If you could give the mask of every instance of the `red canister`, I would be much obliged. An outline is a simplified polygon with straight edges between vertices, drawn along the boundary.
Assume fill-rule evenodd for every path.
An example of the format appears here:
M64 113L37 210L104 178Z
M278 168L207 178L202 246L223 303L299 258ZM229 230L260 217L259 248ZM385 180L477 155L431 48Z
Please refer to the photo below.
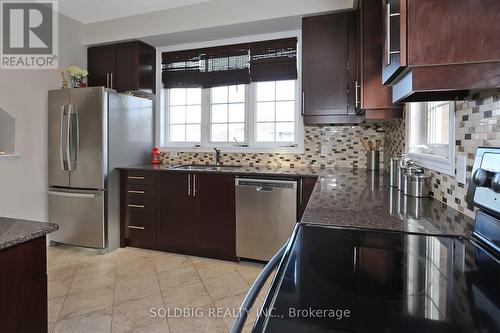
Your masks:
M160 151L158 147L154 147L152 150L151 155L151 164L160 164L161 162L161 155Z

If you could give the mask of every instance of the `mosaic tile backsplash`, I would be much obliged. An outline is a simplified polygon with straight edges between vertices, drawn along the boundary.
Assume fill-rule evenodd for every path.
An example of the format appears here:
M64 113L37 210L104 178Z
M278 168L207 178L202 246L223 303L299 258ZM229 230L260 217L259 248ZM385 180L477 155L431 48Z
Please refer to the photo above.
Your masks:
M454 176L450 176L431 170L426 170L426 173L432 176L432 196L440 201L470 217L474 217L474 208L465 202L465 198L474 160L476 148L482 146L500 147L500 89L485 91L471 96L465 101L457 101L455 118L456 124L455 136L456 142L456 156L467 156L467 184L461 184L456 181ZM387 123L386 128L385 148L387 159L399 153L404 151L404 142L405 124L404 120Z
M221 163L228 165L261 166L301 167L307 166L329 168L335 167L366 168L366 151L360 142L361 138L380 142L380 167L383 168L385 129L381 124L364 124L355 126L306 126L304 130L304 154L253 153L221 153ZM173 164L209 164L215 162L213 153L205 153L185 152L174 154L162 152L162 163ZM326 156L321 156L321 145L326 145Z

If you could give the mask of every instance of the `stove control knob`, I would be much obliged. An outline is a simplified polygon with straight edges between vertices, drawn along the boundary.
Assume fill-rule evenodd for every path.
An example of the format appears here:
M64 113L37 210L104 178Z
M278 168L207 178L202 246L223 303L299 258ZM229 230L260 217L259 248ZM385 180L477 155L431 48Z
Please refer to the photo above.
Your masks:
M479 187L485 186L487 185L489 176L487 171L483 169L477 169L473 176L473 180L475 185Z
M491 184L491 188L494 192L499 193L500 193L500 172L496 172L498 173L495 173L492 179Z

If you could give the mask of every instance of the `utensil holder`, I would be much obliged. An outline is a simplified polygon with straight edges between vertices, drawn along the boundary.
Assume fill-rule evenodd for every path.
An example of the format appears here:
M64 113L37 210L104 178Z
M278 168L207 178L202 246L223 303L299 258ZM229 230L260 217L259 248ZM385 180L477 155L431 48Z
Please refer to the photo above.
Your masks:
M379 171L380 165L380 151L379 151L369 150L371 151L367 151L367 170L374 171Z

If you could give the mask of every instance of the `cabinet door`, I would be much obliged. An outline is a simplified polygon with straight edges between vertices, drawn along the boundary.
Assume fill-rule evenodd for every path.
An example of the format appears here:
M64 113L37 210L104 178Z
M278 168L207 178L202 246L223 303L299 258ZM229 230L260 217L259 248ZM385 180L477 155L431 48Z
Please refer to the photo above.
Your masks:
M211 174L194 174L193 185L193 192L195 200L194 238L195 242L195 254L229 260L236 260L235 245L235 177L231 175Z
M391 84L396 77L406 68L407 64L407 0L383 0L383 4L382 8L384 17L384 41L382 65L382 80L383 84Z
M193 223L194 214L193 209L193 197L191 196L190 185L191 174L185 173L178 173L162 172L159 176L159 198L158 202L159 212L159 221L158 226L157 239L161 248L168 251L190 252L192 247Z
M362 110L371 110L366 113L367 118L372 119L376 115L380 119L390 118L393 114L390 109L396 109L401 112L403 108L399 105L392 104L392 88L382 85L382 69L380 65L382 62L382 53L384 42L383 14L382 7L383 0L364 0L360 2L359 18L360 30L360 47L361 51L360 60L360 67L361 85L359 95ZM381 112L371 111L372 110L381 110Z
M302 218L307 205L316 183L318 177L304 177L299 180L299 187L297 197L298 195L297 206L297 222L300 222Z
M111 78L110 74L115 72L115 59L116 51L114 46L101 46L99 47L94 47L88 48L88 85L92 87L93 86L102 86L106 87L111 88L111 84L110 82Z
M347 93L348 81L348 73L347 69L349 33L348 26L350 13L341 13L337 14L303 18L302 47L302 59L303 116L327 116L343 114L347 114L348 97Z
M136 41L132 43L126 43L117 45L116 63L115 86L117 91L139 90L139 45Z

